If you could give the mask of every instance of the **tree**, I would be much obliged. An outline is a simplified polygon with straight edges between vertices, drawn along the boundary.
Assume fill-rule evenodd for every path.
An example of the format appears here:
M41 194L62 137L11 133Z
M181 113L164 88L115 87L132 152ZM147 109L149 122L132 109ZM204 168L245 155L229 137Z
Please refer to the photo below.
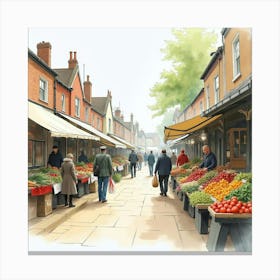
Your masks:
M171 62L172 66L170 70L164 70L161 72L160 81L155 84L151 90L150 96L155 98L155 104L148 106L154 112L153 117L159 116L164 114L168 108L171 108L177 105L180 105L181 109L190 103L203 86L203 82L199 79L203 71L209 62L210 54L215 49L217 40L217 34L202 28L192 28L190 29L176 29L172 30L173 35L175 38L174 40L166 41L166 46L161 51L165 54L164 59Z

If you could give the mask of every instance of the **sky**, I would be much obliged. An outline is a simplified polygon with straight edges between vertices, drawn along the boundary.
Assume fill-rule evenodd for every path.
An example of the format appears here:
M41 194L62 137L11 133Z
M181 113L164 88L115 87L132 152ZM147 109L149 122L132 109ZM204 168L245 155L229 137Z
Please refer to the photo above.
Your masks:
M29 28L28 44L30 49L37 54L37 49L36 44L42 41L50 42L52 46L51 61L52 68L68 68L69 51L77 51L77 58L82 80L89 74L92 85L92 96L105 96L110 89L112 95L112 102L113 108L120 106L126 120L130 120L130 114L134 113L134 120L139 122L140 128L147 132L152 132L156 131L156 126L161 122L161 117L153 119L152 112L148 109L148 105L154 103L154 99L149 96L150 90L156 82L160 81L160 74L162 70L169 67L169 62L163 61L163 53L159 50L165 46L165 40L172 39L171 29L167 28L54 28Z
M42 41L50 42L52 46L52 53L51 64L52 68L68 68L69 51L76 51L82 80L89 74L92 85L92 92L93 96L105 96L110 89L112 95L112 102L113 108L120 107L126 121L130 121L130 114L133 113L135 121L139 122L140 129L142 129L146 132L155 132L157 126L161 123L162 117L152 118L153 112L147 107L156 101L149 96L150 90L156 82L160 81L160 74L163 69L170 69L171 65L169 61L164 61L161 49L165 47L165 41L170 40L174 38L170 28L69 28L29 28L28 37L28 46L33 52L37 53L37 49L36 44ZM220 28L213 29L220 34Z

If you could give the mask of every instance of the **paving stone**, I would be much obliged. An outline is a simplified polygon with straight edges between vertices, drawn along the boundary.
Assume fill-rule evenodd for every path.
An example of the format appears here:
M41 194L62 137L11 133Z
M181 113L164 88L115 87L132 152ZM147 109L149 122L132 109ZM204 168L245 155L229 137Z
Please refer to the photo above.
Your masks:
M101 227L105 227L103 226L110 227L114 227L119 218L119 216L117 215L100 215L95 221L93 224L94 226Z
M87 228L77 227L79 228L72 227L71 229L63 234L60 234L56 241L60 243L74 243L72 244L79 243L83 243L86 238L92 233L95 228Z

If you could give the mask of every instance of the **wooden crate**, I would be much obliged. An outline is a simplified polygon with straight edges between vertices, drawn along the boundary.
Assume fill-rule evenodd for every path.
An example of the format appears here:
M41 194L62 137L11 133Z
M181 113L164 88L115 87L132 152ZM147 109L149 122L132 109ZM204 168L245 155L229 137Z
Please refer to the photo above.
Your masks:
M53 194L51 193L43 195L40 196L37 196L37 216L40 217L44 217L52 213L52 198Z

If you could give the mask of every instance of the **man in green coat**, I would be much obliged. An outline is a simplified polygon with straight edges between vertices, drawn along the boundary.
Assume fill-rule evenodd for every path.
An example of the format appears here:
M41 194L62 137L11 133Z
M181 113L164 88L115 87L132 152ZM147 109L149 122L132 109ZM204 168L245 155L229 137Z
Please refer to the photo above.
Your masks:
M98 177L98 193L99 199L102 203L107 202L106 198L109 179L112 175L113 170L112 167L112 162L110 154L106 154L106 147L101 145L100 150L101 148L101 153L96 155L96 157L94 163L94 170L96 170L96 167L99 166L99 170L100 170Z

